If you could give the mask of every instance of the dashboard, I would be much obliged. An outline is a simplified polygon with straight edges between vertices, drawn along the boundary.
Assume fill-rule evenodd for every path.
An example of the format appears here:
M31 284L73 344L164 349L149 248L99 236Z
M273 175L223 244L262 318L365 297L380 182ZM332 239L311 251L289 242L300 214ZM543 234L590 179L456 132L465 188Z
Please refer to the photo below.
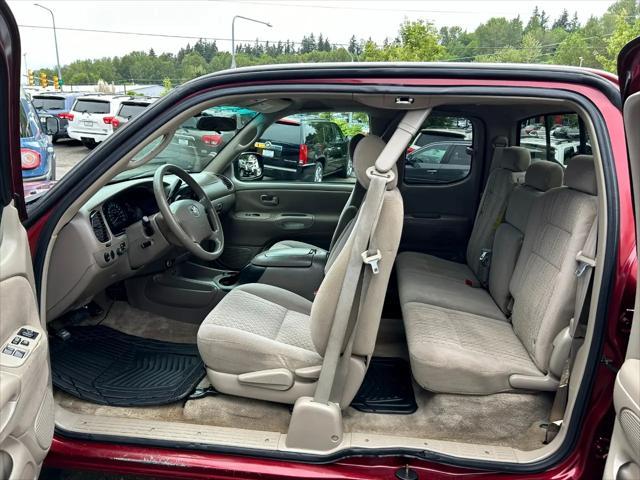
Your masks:
M111 232L114 236L120 236L125 232L126 228L139 221L145 216L151 216L159 211L152 189L146 186L139 186L126 190L106 201L102 206L102 213Z
M173 245L156 203L152 181L148 178L129 180L106 185L93 196L60 231L52 252L47 285L47 316L49 320L55 319L65 312L86 304L96 295L111 285L143 273L146 267L155 268L156 262L162 261L168 256L181 254L180 248ZM235 200L234 185L228 178L205 172L193 175L222 216L231 209ZM176 198L193 198L193 192L184 186L177 193Z

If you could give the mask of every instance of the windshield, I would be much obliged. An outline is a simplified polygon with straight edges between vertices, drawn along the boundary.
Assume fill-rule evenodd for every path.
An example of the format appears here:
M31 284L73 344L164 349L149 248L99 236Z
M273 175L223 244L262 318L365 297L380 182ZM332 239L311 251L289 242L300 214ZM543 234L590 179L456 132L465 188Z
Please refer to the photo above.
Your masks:
M65 103L64 98L59 97L37 96L33 96L32 102L35 108L39 110L61 110L65 108Z
M74 111L90 113L101 114L108 114L110 111L110 103L107 101L78 99L73 108Z
M250 121L256 117L258 113L249 109L231 106L218 106L204 111L200 114L190 118L184 122L171 137L167 145L147 162L142 165L118 174L112 181L119 181L152 176L160 165L174 164L191 173L196 173L202 171ZM198 121L202 116L213 117L234 117L236 121L236 130L204 130L198 129ZM155 139L134 157L133 161L140 161L155 149L164 141L165 137Z

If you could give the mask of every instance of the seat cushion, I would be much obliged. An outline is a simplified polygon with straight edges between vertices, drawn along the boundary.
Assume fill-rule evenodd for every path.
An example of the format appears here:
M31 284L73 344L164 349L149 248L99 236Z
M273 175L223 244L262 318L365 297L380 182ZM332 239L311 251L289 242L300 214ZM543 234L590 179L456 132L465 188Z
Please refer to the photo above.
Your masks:
M414 252L403 252L397 255L396 265L399 273L408 274L420 274L452 280L458 280L463 283L468 280L475 284L479 283L478 279L468 266L463 263L459 263L437 257L431 255Z
M247 284L234 289L217 305L200 326L197 337L198 348L207 367L218 372L238 374L277 368L285 368L292 371L298 368L320 365L323 358L315 351L310 332L310 320L311 302L300 296L280 288L264 284Z
M479 287L479 282L467 266L428 255L411 252L404 252L399 255L396 264L397 268L400 300L402 304L413 302L418 302L476 314L503 321L508 320L486 290Z
M436 392L467 394L488 394L513 390L509 383L509 377L513 374L543 376L533 362L509 323L480 316L416 302L410 302L402 306L411 364L414 377L423 388Z
M325 250L311 244L299 241L293 240L283 240L276 243L269 248L269 250L283 249L288 248L303 248L314 249L322 254Z

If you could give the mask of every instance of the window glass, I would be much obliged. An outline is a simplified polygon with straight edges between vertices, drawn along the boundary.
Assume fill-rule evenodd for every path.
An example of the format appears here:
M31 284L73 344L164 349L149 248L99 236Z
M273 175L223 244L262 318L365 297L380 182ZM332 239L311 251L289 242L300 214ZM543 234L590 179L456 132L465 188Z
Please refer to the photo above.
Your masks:
M112 181L119 181L133 178L152 177L159 166L169 163L176 165L191 173L201 172L228 144L258 113L252 110L241 107L227 106L218 106L206 110L184 122L175 132L168 141L163 149L159 151L148 161L136 167L118 174ZM165 139L163 138L155 139L134 157L134 162L141 160L160 145ZM229 129L230 125L226 118L235 117L240 114L246 119L244 124L235 123L235 129ZM203 117L214 117L206 127L216 127L220 130L203 130L204 125L199 120Z
M473 124L468 118L453 116L434 115L428 118L408 149L405 161L404 178L405 183L436 184L448 183L462 180L468 176L471 170L473 137Z
M73 108L74 111L81 112L99 114L108 114L110 111L110 102L106 101L83 99L78 99L75 104Z
M525 119L519 123L519 145L528 149L531 154L532 161L554 161L565 168L569 159L578 153L591 154L591 146L588 135L577 114L555 114L551 115L542 115Z
M369 120L366 114L359 112L312 112L314 113L297 114L278 119L265 130L254 145L256 153L260 154L264 173L261 181L296 182L354 182L352 160L349 155L349 139L359 133L369 133ZM236 176L241 180L246 181L245 177L236 172Z
M32 102L35 108L39 110L48 110L52 109L57 110L61 110L65 108L65 103L64 98L60 97L40 96L35 96L32 98Z
M132 118L138 115L144 111L148 106L147 104L123 103L120 108L119 113L118 111L118 116L126 118Z

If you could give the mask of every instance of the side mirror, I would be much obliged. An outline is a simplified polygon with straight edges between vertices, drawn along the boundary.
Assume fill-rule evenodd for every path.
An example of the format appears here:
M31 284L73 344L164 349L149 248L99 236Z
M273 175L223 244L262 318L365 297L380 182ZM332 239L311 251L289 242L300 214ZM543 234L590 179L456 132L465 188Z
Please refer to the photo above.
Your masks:
M234 162L235 166L236 178L242 181L257 181L262 179L264 175L263 163L263 159L261 155L253 152L246 152L239 155Z
M208 131L225 132L237 130L237 123L235 117L229 117L215 116L203 115L198 118L196 126L197 130Z
M47 116L45 122L45 126L44 124L46 134L51 136L56 135L59 131L60 130L59 121L57 117L51 116Z

